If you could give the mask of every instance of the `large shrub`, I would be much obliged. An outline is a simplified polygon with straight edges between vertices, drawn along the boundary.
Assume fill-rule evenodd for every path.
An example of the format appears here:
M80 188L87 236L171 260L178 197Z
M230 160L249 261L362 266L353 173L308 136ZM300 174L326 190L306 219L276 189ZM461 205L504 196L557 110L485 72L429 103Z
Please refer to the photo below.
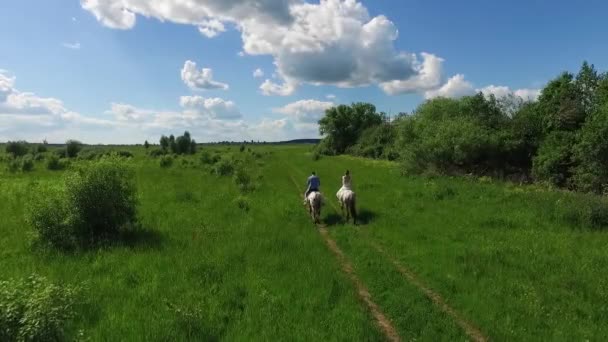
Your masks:
M574 133L565 131L554 131L545 139L539 149L538 154L534 157L533 164L533 175L536 180L543 181L558 186L566 186L571 175L573 163L572 152L576 137Z
M574 159L577 164L574 170L573 181L577 189L587 192L604 193L608 190L608 104L605 104L589 117L587 121L583 126L580 132L578 141L574 149Z
M253 190L254 186L253 185L252 179L249 173L242 167L236 169L234 173L234 181L240 191L244 193Z
M70 158L75 158L81 150L82 148L82 143L76 140L68 140L66 143L66 156Z
M28 147L28 143L24 141L9 141L6 145L5 149L7 153L14 157L19 157L23 156L28 153L29 148Z
M323 118L319 121L320 133L326 136L327 141L326 146L332 153L339 154L344 153L347 149L355 144L364 130L372 126L381 124L384 120L384 115L381 113L377 113L374 105L367 103L353 103L351 106L341 105L327 109Z
M364 130L357 142L350 150L352 154L364 157L379 159L379 158L390 159L394 159L394 156L390 154L392 150L393 152L396 135L395 127L389 123L385 123L370 127Z
M21 171L22 172L28 172L34 170L34 158L31 154L27 154L21 157L12 158L7 161L7 171L14 173Z
M213 169L216 174L220 176L228 176L233 174L235 168L234 161L231 160L227 158L222 158L221 160L216 163L215 162L214 169Z
M116 239L123 229L128 228L136 222L136 211L137 197L135 185L133 179L134 173L122 160L114 156L109 156L82 168L76 172L66 175L62 189L49 189L34 200L28 212L28 221L38 234L42 240L54 246L63 248L86 247L106 241Z
M57 285L40 276L34 276L21 280L8 280L0 281L0 341L61 341L66 339L68 321L75 316L75 308L79 291L78 287Z
M30 154L27 154L21 158L21 171L26 172L32 171L34 168L34 156Z
M52 170L60 170L64 169L68 166L68 162L66 159L62 159L60 158L56 155L52 154L47 159L47 163L46 165L47 169Z
M159 163L160 167L163 168L167 168L172 166L173 162L173 157L170 155L164 155L160 158Z

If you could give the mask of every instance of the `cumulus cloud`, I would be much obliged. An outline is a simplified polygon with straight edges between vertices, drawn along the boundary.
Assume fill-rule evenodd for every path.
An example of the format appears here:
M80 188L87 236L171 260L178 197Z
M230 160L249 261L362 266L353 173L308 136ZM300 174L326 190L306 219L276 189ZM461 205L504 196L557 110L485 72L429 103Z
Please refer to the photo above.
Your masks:
M258 69L254 70L253 75L254 78L260 78L264 76L264 73L262 69L260 68L256 68Z
M82 0L82 7L93 14L103 25L114 28L127 29L133 27L137 15L196 26L205 36L212 37L226 30L225 24L230 24L241 32L243 53L254 55L268 55L273 57L280 84L266 80L260 87L263 94L287 96L292 94L300 84L331 85L342 87L354 87L378 84L388 94L422 92L439 85L442 59L427 53L421 55L422 63L415 54L397 50L393 44L398 36L398 30L392 21L382 15L372 17L365 6L356 0L322 0L317 3L310 3L303 0L179 0Z
M78 42L74 42L76 43L63 43L62 46L69 49L75 50L79 50L81 48L81 44Z
M226 31L224 24L221 21L214 19L210 20L209 20L201 22L198 27L200 33L204 35L209 38L213 38L222 32Z
M448 81L440 87L436 89L429 90L424 93L425 98L428 99L437 97L441 97L456 98L460 97L474 94L475 90L471 83L465 80L464 75L458 74L448 79Z
M318 126L298 118L307 118L305 111L314 109L322 104L306 104L285 106L279 112L286 113L286 117L277 120L265 119L255 122L245 122L241 113L234 102L218 98L206 98L199 96L183 96L179 98L179 110L160 110L143 108L123 103L112 103L106 113L110 118L106 119L84 116L77 112L67 109L61 100L48 97L41 97L29 92L22 92L15 88L16 78L11 76L5 71L0 69L0 141L25 139L38 140L45 138L53 142L62 142L69 138L75 138L88 143L132 143L157 139L160 135L170 132L179 133L184 130L189 130L198 141L212 141L253 139L271 141L291 139L295 137L318 137Z
M135 25L136 15L121 1L91 0L83 0L81 3L82 8L92 13L98 21L100 21L105 26L116 29L130 29Z
M213 80L213 73L212 69L208 68L203 68L200 70L197 69L195 62L187 60L184 65L181 71L181 77L183 81L186 85L192 89L206 90L217 89L227 90L229 88L228 84L223 83Z
M443 77L443 65L444 59L438 57L432 54L426 53L420 53L424 61L420 62L416 59L414 63L414 68L416 72L416 75L408 79L402 80L396 80L385 82L380 85L383 90L388 94L392 95L417 92L436 89L442 85Z
M286 81L282 84L276 83L270 80L271 79L266 79L260 87L263 95L271 96L269 95L287 96L292 95L295 91L297 87L297 83L292 81L290 82Z
M182 96L180 99L180 105L187 110L196 113L216 119L229 120L238 119L242 117L242 115L238 109L234 102L225 100L220 98L204 98L200 96Z
M477 90L477 92L482 92L485 96L494 95L498 99L513 96L520 98L524 101L533 101L537 100L540 95L541 89L530 89L526 88L513 90L506 86L500 86L490 85L483 88Z
M280 113L288 116L297 122L306 123L316 123L324 116L325 110L334 106L334 102L328 102L309 99L307 100L300 100L286 105L282 107L273 109L274 113Z
M9 76L6 71L0 70L0 140L21 139L32 137L39 138L42 133L51 133L55 131L67 129L71 127L85 128L114 127L116 122L94 118L87 117L66 108L61 100L49 97L42 97L30 92L22 92L15 87L16 78Z

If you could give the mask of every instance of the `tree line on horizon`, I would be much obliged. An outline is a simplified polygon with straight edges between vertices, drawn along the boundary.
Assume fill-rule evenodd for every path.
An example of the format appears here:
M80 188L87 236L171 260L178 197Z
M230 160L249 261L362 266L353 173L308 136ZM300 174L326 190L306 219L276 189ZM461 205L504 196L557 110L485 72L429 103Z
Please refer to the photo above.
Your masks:
M544 183L557 187L585 192L608 193L608 73L597 71L593 65L584 62L577 74L563 72L547 83L536 101L526 101L513 95L500 98L480 93L456 99L440 97L428 100L418 106L412 113L389 120L385 113L377 112L374 104L356 103L328 108L319 123L322 140L316 147L315 156L345 154L400 161L405 174L477 175Z

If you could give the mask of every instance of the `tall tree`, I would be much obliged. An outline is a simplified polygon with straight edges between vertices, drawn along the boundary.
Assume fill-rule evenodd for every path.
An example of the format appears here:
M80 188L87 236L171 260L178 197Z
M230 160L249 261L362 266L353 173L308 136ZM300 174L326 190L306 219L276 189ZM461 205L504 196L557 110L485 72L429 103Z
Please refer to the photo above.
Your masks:
M382 114L377 113L374 105L367 103L353 103L351 106L341 105L327 109L324 116L319 122L320 134L326 136L326 142L335 153L344 153L348 147L353 146L357 141L364 129L373 126L381 124L384 120Z

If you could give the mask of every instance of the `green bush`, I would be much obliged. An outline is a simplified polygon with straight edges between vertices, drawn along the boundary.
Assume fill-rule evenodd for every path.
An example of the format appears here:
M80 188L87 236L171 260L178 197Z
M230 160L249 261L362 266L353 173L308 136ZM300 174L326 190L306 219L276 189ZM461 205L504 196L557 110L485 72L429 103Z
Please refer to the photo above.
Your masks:
M47 158L47 162L46 166L48 170L61 170L67 168L69 162L65 159L61 159L56 155L51 155Z
M23 156L28 153L29 148L28 147L28 143L25 141L9 141L6 145L5 149L7 154L8 153L13 157L19 157Z
M589 195L585 195L569 201L559 201L555 207L557 211L557 216L563 220L572 227L586 229L602 230L608 228L608 204L604 198Z
M59 149L54 151L54 154L60 158L67 158L67 153L66 149Z
M99 158L103 155L103 151L101 151L97 149L84 149L78 153L78 158L84 160L89 160L89 161L98 159ZM67 157L67 152L66 155Z
M26 172L32 171L34 168L34 158L31 154L27 154L21 158L21 171Z
M21 159L19 158L12 158L7 161L7 171L11 173L15 173L21 170Z
M319 161L317 160L321 159L321 154L317 151L313 151L312 156L311 156L313 161Z
M66 156L69 158L75 158L81 150L82 148L82 143L76 140L68 140L66 143Z
M246 197L242 196L238 196L234 201L235 205L240 209L247 212L248 211L250 210L250 206L249 201Z
M133 154L129 151L124 150L120 150L120 151L115 152L116 155L123 158L132 158L133 156Z
M36 153L33 157L34 161L41 161L45 159L45 156L41 153Z
M245 150L245 146L246 145L242 144L239 149L240 152L244 152Z
M41 190L42 195L37 197L30 205L27 216L27 220L37 233L42 241L59 248L71 249L77 247L88 247L102 242L115 240L119 234L136 223L136 211L137 197L135 185L133 180L134 172L116 157L104 157L98 161L66 176L62 189Z
M76 316L75 307L80 290L78 287L57 285L40 276L34 275L21 281L15 279L0 281L0 341L57 341L66 340L69 331L68 326L69 320Z
M48 151L46 144L38 144L37 146L36 144L35 152L39 153L43 153Z
M571 174L571 169L573 165L572 152L576 137L574 133L563 131L555 131L548 135L541 145L538 152L533 161L533 168L532 173L536 180L541 181L545 181L557 186L566 186Z
M152 157L157 157L162 156L167 154L167 150L165 149L154 149L150 151L149 154Z
M608 103L590 116L583 126L580 132L578 141L574 148L574 159L577 165L574 169L573 182L578 190L586 192L592 192L598 194L605 194L608 188Z
M173 157L169 155L163 155L160 159L159 163L161 168L167 168L172 166L173 162Z
M15 173L20 171L23 172L28 172L34 170L34 159L32 155L28 154L21 157L12 158L7 161L7 171L11 173Z
M224 158L220 160L214 165L214 173L215 173L220 176L228 176L233 174L235 167L234 163L231 159Z
M213 164L213 160L212 156L210 152L206 150L203 150L200 155L200 163L204 165Z
M234 173L233 179L239 190L240 191L244 193L244 192L248 192L253 190L253 185L251 176L242 168L238 168Z

